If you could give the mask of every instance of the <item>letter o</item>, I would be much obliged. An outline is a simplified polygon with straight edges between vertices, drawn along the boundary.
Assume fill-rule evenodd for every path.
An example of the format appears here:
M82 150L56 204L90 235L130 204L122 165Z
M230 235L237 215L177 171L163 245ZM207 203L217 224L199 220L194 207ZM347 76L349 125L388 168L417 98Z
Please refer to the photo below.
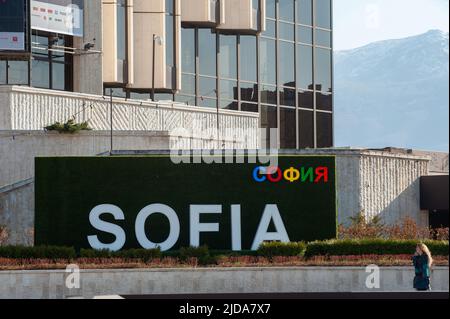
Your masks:
M178 217L176 213L173 209L166 205L160 204L153 204L143 208L139 213L136 219L135 228L136 237L140 245L145 249L151 249L159 247L162 251L166 251L170 249L175 245L179 238L180 232L180 223ZM149 240L145 232L145 223L148 217L154 214L159 214L157 213L165 215L169 221L170 225L170 232L168 238L164 242L160 243L154 243Z

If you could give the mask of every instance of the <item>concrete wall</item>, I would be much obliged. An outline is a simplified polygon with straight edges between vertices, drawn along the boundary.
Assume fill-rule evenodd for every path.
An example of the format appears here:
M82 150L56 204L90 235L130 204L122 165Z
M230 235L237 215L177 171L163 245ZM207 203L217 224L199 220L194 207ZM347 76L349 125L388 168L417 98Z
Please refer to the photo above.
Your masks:
M67 275L64 271L0 271L0 298L31 298L35 299L44 298L63 298L80 296L87 298L104 295L140 295L163 294L208 294L247 293L291 293L314 292L407 292L414 291L412 287L414 274L412 267L397 267L381 268L380 275L380 289L369 290L365 284L368 274L363 267L327 267L301 268L294 267L290 268L250 268L196 269L157 269L113 270L86 270L81 272L80 280L81 285L80 289L68 290L65 285L65 279ZM434 291L449 291L449 267L436 267L433 272L431 285Z
M215 134L217 131L218 117L221 130L221 137L227 139L246 140L248 144L245 148L254 149L259 147L259 114L224 110L220 110L218 115L216 109L190 107L180 104L155 103L146 101L118 99L113 99L113 127L115 131L163 131L172 132L178 129L182 129L194 132L200 132L206 129ZM110 105L109 98L99 96L13 86L0 87L0 130L39 130L58 121L63 123L72 118L78 122L89 121L89 126L95 130L110 130Z

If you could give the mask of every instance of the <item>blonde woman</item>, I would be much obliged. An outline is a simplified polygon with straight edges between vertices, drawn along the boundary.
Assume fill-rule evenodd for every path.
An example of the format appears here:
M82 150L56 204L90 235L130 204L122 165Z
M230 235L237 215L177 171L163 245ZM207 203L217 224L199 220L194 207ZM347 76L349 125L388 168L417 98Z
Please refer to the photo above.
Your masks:
M431 268L433 263L433 259L430 251L428 247L423 243L419 243L416 247L416 251L413 257L413 262L415 269L414 288L419 291L431 291L430 282Z

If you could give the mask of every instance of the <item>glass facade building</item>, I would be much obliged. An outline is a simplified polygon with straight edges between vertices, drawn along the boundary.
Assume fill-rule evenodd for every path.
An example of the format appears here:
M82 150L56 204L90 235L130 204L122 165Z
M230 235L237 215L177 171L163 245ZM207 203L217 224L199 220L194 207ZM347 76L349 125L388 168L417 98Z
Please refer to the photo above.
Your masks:
M182 23L181 38L181 90L172 94L157 94L156 99L177 101L195 107L203 107L252 112L259 112L261 128L266 129L266 145L268 145L273 129L277 129L278 148L285 149L323 148L333 147L333 94L332 53L332 0L266 0L266 30L259 34L250 34L221 30L207 26L196 26L189 23ZM150 99L150 93L116 90L115 95L129 98ZM173 28L166 28L167 38L173 38ZM167 61L173 61L171 47L167 51ZM173 21L168 13L167 24L172 25ZM254 8L258 10L259 1L253 1ZM171 4L174 0L165 0Z
M180 0L155 0L163 9L164 18L158 17L158 8L152 8L154 17L163 20L160 27L164 41L164 61L165 67L161 69L167 79L164 87L156 88L156 100L175 101L189 106L260 113L260 127L266 130L266 143L277 130L276 139L280 149L324 148L333 146L332 0L243 0L237 3L248 3L251 18L250 28L231 29L222 27L231 20L222 21L219 5L227 0L205 0L210 11L207 23L185 20L180 10ZM22 84L42 88L71 91L73 87L73 55L55 48L73 47L74 37L33 30L32 43L32 57L31 61L0 60L0 84ZM143 31L138 40L132 38L129 19L143 14L144 1L134 1L134 9L130 9L128 0L114 0L114 29L112 38L115 56L106 65L118 65L111 82L103 79L103 94L127 98L149 100L151 96L151 88L135 86L130 76L142 71L140 65L132 66L132 53L148 47L141 44L148 39ZM138 52L139 58L151 61L151 52ZM150 67L145 67L148 79L152 76ZM104 26L103 33L111 31ZM142 46L136 49L136 43Z

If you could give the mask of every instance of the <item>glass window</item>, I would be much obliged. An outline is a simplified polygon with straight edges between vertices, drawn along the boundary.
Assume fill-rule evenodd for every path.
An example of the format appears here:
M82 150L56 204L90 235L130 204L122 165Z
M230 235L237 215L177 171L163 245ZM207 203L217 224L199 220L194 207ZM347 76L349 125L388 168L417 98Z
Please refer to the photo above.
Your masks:
M174 67L174 17L171 15L167 15L166 18L166 35L164 41L164 42L166 46L166 65L173 67Z
M276 84L276 49L275 40L268 39L264 38L261 38L260 45L260 58L261 62L260 69L261 82L269 84Z
M332 92L332 84L331 73L332 69L331 60L331 50L319 48L316 48L315 61L315 66L316 90L326 92Z
M173 94L165 93L158 93L156 94L155 95L155 100L158 101L173 101Z
M281 22L279 24L279 35L280 39L288 40L291 41L295 41L295 25L293 24Z
M200 77L199 80L199 95L202 97L215 97L217 96L216 91L216 80L212 78L206 77Z
M238 103L236 101L220 100L220 108L224 109L233 110L238 110Z
M257 40L255 36L241 36L240 39L240 79L246 81L257 82Z
M309 111L299 110L299 148L303 149L306 148L314 148L314 115L313 111Z
M181 58L182 56L182 72L195 73L196 54L195 51L195 29L191 29L183 28L181 38L182 36L182 45L181 49L182 51Z
M241 111L248 112L252 112L257 113L259 112L257 104L243 103L241 105Z
M212 108L217 108L217 101L216 99L200 98L198 104L198 106Z
M286 106L294 106L295 108L296 98L295 90L286 88L280 88L279 93L280 91L280 104Z
M280 149L296 149L296 121L297 123L296 116L296 110L287 108L280 108Z
M28 83L28 62L26 61L8 61L8 84L27 85Z
M315 39L316 45L322 46L326 47L331 48L331 32L318 29L316 29L315 32Z
M332 137L333 135L333 131L332 114L328 113L325 113L317 112L317 147L320 148L328 148L333 146L333 141Z
M199 29L198 31L199 37L198 42L199 40L199 74L205 75L216 76L216 37L215 33L211 33L211 29Z
M298 29L298 41L302 43L311 44L312 44L313 38L313 29L309 27L299 26Z
M225 80L221 80L220 83L220 99L237 100L238 98L238 92L237 81Z
M150 94L148 93L142 93L130 92L130 99L141 100L150 100L151 98Z
M127 95L123 88L105 88L104 91L104 95L109 96L110 96L112 92L112 96L114 97L123 98L126 98Z
M298 45L297 56L297 67L298 87L306 89L313 89L313 48L309 46L303 45Z
M308 91L300 90L299 89L298 98L299 107L302 108L314 109L314 96L312 91Z
M275 19L276 17L276 0L266 0L266 14L267 18L270 18Z
M196 93L195 89L196 85L196 80L195 75L186 74L182 74L182 83L181 92L182 94L195 95Z
M296 0L298 1L297 8L297 22L306 25L312 25L312 0Z
M287 21L294 21L294 12L295 14L294 5L294 0L282 0L280 1L279 2L279 19Z
M277 133L276 129L278 126L277 117L278 119L277 112L277 108L272 106L265 105L261 105L261 128L264 129L265 133L262 137L262 144L263 142L262 148L278 148Z
M166 0L165 3L166 9L165 7L165 11L168 15L169 14L173 15L174 13L174 0Z
M1 61L0 59L0 84L6 84L6 72L7 62L5 61Z
M178 95L175 95L175 100L176 102L185 103L185 104L195 106L196 104L196 98L192 96L188 96L180 95L176 94Z
M117 58L120 60L126 60L126 5L125 0L119 0L117 3Z
M315 0L315 13L316 17L315 18L315 22L316 26L324 28L331 29L331 0Z
M226 78L237 79L237 37L233 35L220 35L220 76Z
M316 103L317 109L328 111L332 111L333 107L332 109L333 98L332 94L327 94L319 92L316 95Z
M255 83L249 83L241 82L240 84L241 96L241 100L244 101L254 102L258 102L258 85Z
M295 87L295 70L294 66L295 56L295 44L281 41L279 43L279 75L280 85L285 86Z
M266 29L262 34L262 36L270 37L275 38L276 36L276 21L272 20L266 20Z
M265 85L262 85L261 90L261 103L269 104L273 104L276 105L277 103L277 94L276 87L269 86Z
M61 63L53 63L52 66L52 89L59 90L65 90L65 65Z

